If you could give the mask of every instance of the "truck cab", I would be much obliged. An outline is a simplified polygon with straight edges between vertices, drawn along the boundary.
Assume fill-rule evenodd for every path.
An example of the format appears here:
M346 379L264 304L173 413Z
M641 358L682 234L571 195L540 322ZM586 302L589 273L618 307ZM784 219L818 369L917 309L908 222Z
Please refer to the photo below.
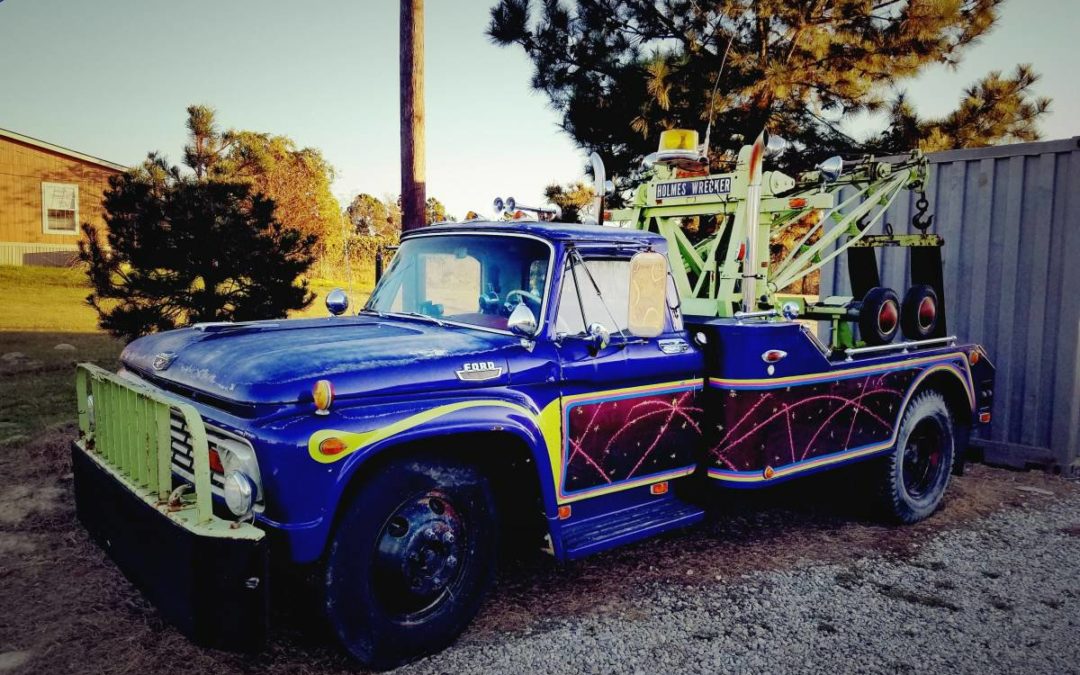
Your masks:
M703 519L702 490L761 487L837 465L864 461L866 480L880 487L882 513L894 521L915 522L936 510L973 425L988 421L994 370L981 347L938 338L899 349L846 353L827 347L799 317L775 309L729 316L684 316L664 236L637 229L524 221L447 223L408 233L364 307L325 318L200 325L141 338L124 349L120 374L83 364L78 372L80 437L73 447L79 517L131 577L190 637L217 646L256 644L265 635L269 561L313 570L328 623L345 649L363 663L383 668L444 647L470 622L492 577L498 538L533 532L539 547L563 562Z

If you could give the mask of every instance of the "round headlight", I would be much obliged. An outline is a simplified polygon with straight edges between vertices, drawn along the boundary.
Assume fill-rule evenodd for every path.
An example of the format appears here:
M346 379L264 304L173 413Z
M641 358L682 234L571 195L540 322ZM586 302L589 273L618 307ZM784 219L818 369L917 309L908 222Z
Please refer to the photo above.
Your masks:
M231 471L224 477L224 496L227 507L236 516L243 517L251 513L255 498L255 487L251 479L241 471Z

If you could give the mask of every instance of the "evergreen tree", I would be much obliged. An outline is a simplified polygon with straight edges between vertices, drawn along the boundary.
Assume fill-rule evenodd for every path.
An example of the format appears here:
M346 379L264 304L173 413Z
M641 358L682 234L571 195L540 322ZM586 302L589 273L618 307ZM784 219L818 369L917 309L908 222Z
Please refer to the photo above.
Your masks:
M994 27L1002 0L577 0L573 2L545 0L535 12L529 0L500 0L492 11L488 34L496 44L520 46L534 63L533 87L544 93L561 116L561 126L582 149L599 151L614 173L623 177L636 171L643 156L655 150L659 131L676 126L704 130L712 108L716 109L710 152L717 162L765 128L796 143L801 152L787 153L786 160L806 166L829 154L908 149L919 142L934 150L943 145L969 147L1038 137L1037 124L1049 101L1030 96L1034 75L1024 66L1012 78L993 74L973 86L957 111L938 121L919 118L903 98L892 102L889 128L866 140L851 139L840 127L848 115L889 109L893 88L933 63L956 64L967 48Z
M92 225L84 224L85 241L80 242L80 258L87 263L92 290L86 301L99 312L99 326L124 340L194 322L278 318L309 305L314 296L300 276L311 266L316 237L285 226L274 216L275 204L243 183L202 180L187 176L152 152L142 167L111 177L104 198L107 246Z

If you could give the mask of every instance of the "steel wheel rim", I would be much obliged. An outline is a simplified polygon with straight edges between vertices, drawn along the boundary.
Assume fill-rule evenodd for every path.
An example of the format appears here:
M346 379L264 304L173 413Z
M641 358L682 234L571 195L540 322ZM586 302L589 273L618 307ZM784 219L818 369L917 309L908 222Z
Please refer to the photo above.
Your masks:
M435 489L414 496L402 502L385 522L376 541L373 557L373 592L385 609L401 621L416 620L432 612L448 597L454 594L461 581L466 539L464 521L459 511L445 494Z
M933 492L939 482L944 468L945 442L945 430L940 421L935 418L929 417L919 421L906 440L903 455L902 477L905 491L912 499L923 499Z

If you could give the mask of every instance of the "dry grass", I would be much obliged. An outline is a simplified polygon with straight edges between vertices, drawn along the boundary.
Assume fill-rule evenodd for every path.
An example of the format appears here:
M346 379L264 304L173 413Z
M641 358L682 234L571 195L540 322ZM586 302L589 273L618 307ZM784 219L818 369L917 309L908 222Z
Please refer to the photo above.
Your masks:
M98 332L96 311L86 304L86 298L90 291L84 271L80 268L28 267L0 266L0 331L36 331L89 333ZM309 281L311 290L316 294L315 300L305 309L293 313L290 317L325 316L325 295L336 286L350 290L350 283L346 280L315 278ZM371 282L368 275L354 275L350 296L353 308L359 308L370 294Z

